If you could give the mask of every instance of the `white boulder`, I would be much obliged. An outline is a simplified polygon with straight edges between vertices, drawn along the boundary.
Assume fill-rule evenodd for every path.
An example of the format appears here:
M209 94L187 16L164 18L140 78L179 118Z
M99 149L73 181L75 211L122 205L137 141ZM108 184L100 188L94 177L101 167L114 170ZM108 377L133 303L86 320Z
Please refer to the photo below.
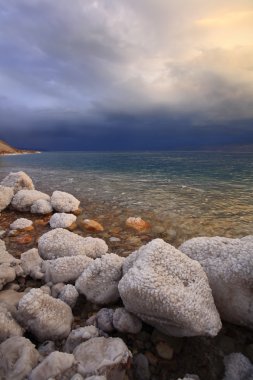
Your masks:
M43 259L54 259L59 257L81 255L85 255L89 257L94 258L99 257L105 254L108 250L108 246L102 239L89 237L84 238L74 233L67 230L61 228L57 228L42 235L39 240L38 245L39 253Z
M33 223L31 220L24 218L19 218L14 221L14 222L10 224L10 229L13 230L26 229L24 228L30 227L34 224Z
M43 199L39 199L34 202L33 203L31 207L31 213L38 214L49 214L54 211L50 202L50 201Z
M23 334L23 330L15 320L7 305L3 304L5 303L0 303L0 343L13 336L22 336Z
M60 191L54 191L51 198L51 202L52 206L56 211L61 212L67 212L65 213L72 212L78 210L80 203L81 202L72 195L68 193Z
M71 330L71 325L73 317L71 308L61 300L53 298L39 289L31 289L28 293L23 296L18 305L18 319L25 327L29 331L34 334L39 341L50 340L55 340L64 338L68 336Z
M42 269L45 274L45 282L51 282L55 284L61 282L71 282L76 280L81 274L86 267L94 260L89 257L84 255L79 255L75 256L70 256L62 257L52 260L45 260L42 265Z
M51 228L67 228L71 226L76 220L77 218L74 214L60 213L55 213L50 219L49 223Z
M6 208L11 202L14 195L13 189L10 187L8 187L0 185L0 212Z
M103 375L109 379L123 380L128 361L132 355L123 341L119 338L112 338L96 337L98 338L93 338L81 344L75 348L74 353L75 358L78 362L78 372L85 377L96 375Z
M1 185L4 186L11 187L15 193L23 189L30 190L34 190L34 185L31 178L25 173L21 171L13 173L14 172L12 172L1 181Z
M42 263L43 261L40 256L39 257L38 251L35 247L21 254L21 266L24 272L25 277L26 276L30 276L35 279L41 279L44 277L44 273L41 270Z
M119 289L120 295L127 310L138 316L139 318L155 327L165 333L176 336L186 336L205 335L216 336L221 327L221 322L213 300L212 295L205 272L197 261L192 260L187 256L169 244L160 239L156 239L141 248L134 254L134 261L130 255L126 260L124 265L128 270L119 283Z
M48 200L49 202L50 198L49 195L46 194L36 190L19 190L14 196L11 203L13 207L13 208L19 211L30 211L31 207L35 201L39 200L40 199Z
M86 341L92 338L98 337L99 335L99 330L94 326L84 326L86 327L81 327L71 331L71 332L68 337L64 346L64 351L70 353L72 353L77 346Z
M116 308L113 314L113 324L114 328L120 332L125 333L127 333L136 334L140 332L142 328L142 323L140 319L131 313L130 313L124 308Z
M187 241L180 246L180 250L193 259L198 261L206 272L213 295L216 306L220 314L222 319L235 324L247 326L253 330L253 314L252 297L253 275L253 236L249 236L241 239L234 239L219 237L199 237Z
M89 264L87 268L83 271L81 275L77 280L75 285L78 291L86 296L88 300L94 303L99 304L106 304L115 302L119 298L118 285L119 281L122 276L122 266L125 259L115 254L106 254L99 258L95 259L92 263Z

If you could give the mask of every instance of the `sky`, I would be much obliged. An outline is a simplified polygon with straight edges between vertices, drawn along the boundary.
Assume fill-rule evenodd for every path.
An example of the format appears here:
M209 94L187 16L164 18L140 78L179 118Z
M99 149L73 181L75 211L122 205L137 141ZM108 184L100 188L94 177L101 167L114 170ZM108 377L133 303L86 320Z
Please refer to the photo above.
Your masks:
M0 0L0 137L19 147L49 150L85 150L192 149L217 145L253 143L253 0L42 0L41 0Z

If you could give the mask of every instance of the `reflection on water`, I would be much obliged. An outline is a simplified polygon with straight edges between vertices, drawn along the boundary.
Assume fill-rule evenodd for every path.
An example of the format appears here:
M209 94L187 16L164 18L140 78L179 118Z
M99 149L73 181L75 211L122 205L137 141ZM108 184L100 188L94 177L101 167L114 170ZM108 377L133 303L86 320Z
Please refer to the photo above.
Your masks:
M196 235L208 235L241 236L253 233L253 154L230 154L199 152L191 152L127 153L86 153L82 152L66 153L45 153L38 155L0 157L0 179L10 171L24 170L33 178L37 188L48 192L58 189L71 192L84 202L91 201L105 201L116 207L132 209L135 214L146 215L154 219L156 223L165 226L165 234L177 234L177 242Z

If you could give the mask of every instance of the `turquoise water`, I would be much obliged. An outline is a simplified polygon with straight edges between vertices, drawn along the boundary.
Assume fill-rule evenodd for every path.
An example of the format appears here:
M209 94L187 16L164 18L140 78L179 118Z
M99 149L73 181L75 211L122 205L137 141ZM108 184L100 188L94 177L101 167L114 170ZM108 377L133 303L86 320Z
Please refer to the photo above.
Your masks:
M151 211L162 219L171 221L175 218L175 223L181 223L182 226L194 223L202 228L203 233L210 230L210 234L221 232L228 236L240 236L253 232L253 154L247 153L187 152L137 152L133 153L71 152L55 152L30 155L5 156L0 157L0 179L4 177L9 171L25 170L33 179L37 188L48 192L59 189L71 192L82 200L87 201L97 200L110 202L121 207L130 207L139 212Z

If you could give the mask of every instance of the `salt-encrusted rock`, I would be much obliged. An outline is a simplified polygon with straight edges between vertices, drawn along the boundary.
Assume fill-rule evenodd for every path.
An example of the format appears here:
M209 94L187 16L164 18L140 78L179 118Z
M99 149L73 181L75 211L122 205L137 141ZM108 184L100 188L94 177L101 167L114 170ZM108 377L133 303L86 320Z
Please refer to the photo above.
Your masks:
M71 376L71 380L84 380L84 379L83 376L77 373L72 377ZM91 380L91 378L91 377L87 378L85 380ZM100 379L100 377L98 380L108 380L104 378L105 379ZM93 378L92 380L94 380L94 377ZM95 379L96 380L98 379Z
M36 190L19 190L14 196L11 203L14 209L15 209L19 211L30 211L30 209L33 203L39 199L50 200L50 196L46 194Z
M86 378L85 380L106 380L108 379L104 376L98 376L94 375L96 376L91 376ZM81 380L79 379L73 379L73 378L70 380Z
M64 347L64 351L70 353L72 353L77 346L83 342L84 342L92 338L98 337L99 335L99 330L94 326L84 326L86 327L81 327L74 330L72 330L67 339Z
M4 303L0 303L0 343L13 336L22 336L23 334L23 330L15 320L12 315L8 308Z
M190 374L186 374L183 379L179 378L178 380L200 380L199 376L198 375Z
M4 286L4 285L15 280L16 276L16 273L14 267L10 267L10 265L8 264L4 264L0 265L0 291Z
M60 213L55 213L50 219L49 223L51 228L67 228L71 226L76 220L77 218L74 214Z
M41 270L42 260L38 253L38 251L35 247L21 254L21 266L24 272L25 277L26 276L28 275L35 279L40 279L44 277L44 273Z
M71 282L76 280L80 276L83 270L94 260L84 255L80 255L76 256L61 257L57 259L53 260L45 260L42 265L42 269L45 274L45 281L48 282L58 283L61 282Z
M21 171L13 173L14 172L12 172L1 181L1 185L8 187L10 187L13 189L14 193L16 193L20 190L24 189L29 190L34 190L34 185L31 178L25 173Z
M43 356L47 356L53 352L56 351L55 344L53 341L45 341L39 345L38 348L39 353Z
M110 333L110 332L114 331L113 320L114 309L105 308L101 308L103 309L100 309L96 316L96 320L98 328L103 331L106 332Z
M225 376L222 380L253 380L253 366L249 359L244 356L243 354L239 353L232 353L224 358L225 370Z
M198 261L206 272L213 295L216 306L222 318L232 323L243 325L253 328L253 315L252 298L253 276L253 236L249 236L241 239L234 239L219 237L200 237L189 240L182 244L180 248L183 252L193 259Z
M7 306L8 310L13 310L13 308L16 308L21 298L23 297L24 293L25 292L18 292L12 289L8 289L6 290L2 290L0 293L0 304L1 302L3 303Z
M11 187L1 186L0 184L0 212L6 208L11 202L12 199L14 195L13 189Z
M121 332L125 333L129 333L136 334L140 332L142 328L142 323L140 319L127 311L125 308L118 308L114 311L113 318L113 325L115 329Z
M15 258L7 252L5 244L1 239L0 242L0 290L2 289L4 285L15 280L16 276L16 275L20 275L24 272L23 271L20 265L20 260Z
M42 258L47 259L53 259L59 257L69 256L84 255L93 258L99 257L105 254L108 250L108 246L102 239L89 237L84 238L74 233L67 230L60 228L58 228L48 232L41 236L38 242L38 246L39 252Z
M57 351L54 351L41 362L37 367L33 369L29 377L29 380L43 380L53 378L60 375L63 375L66 370L70 368L74 363L75 359L73 355L71 354L61 352Z
M25 380L31 371L37 364L40 356L34 345L30 340L23 337L12 337L3 342L0 346L0 378L4 380Z
M119 297L118 287L118 283L122 276L122 266L125 259L115 254L106 254L101 257L95 260L86 268L76 282L76 287L78 291L86 296L89 301L99 304L105 304L115 302Z
M120 295L127 310L135 314L141 319L167 334L178 336L185 336L206 335L215 336L221 328L221 322L213 300L211 290L208 283L207 276L198 262L191 259L175 248L161 239L156 239L141 248L134 255L135 262L132 260L131 255L125 260L125 264L128 270L119 283L119 289Z
M61 212L71 212L76 211L79 207L80 203L81 202L72 195L68 193L60 191L54 191L51 198L51 202L52 206L56 211Z
M48 200L40 199L34 202L33 203L31 207L31 213L38 214L49 214L54 211L53 210L51 203Z
M60 299L67 304L72 308L75 306L77 299L79 295L74 285L68 284L64 286L59 295L59 299Z
M27 329L29 331L33 333L39 341L61 339L66 337L70 334L72 320L73 318L71 308L61 300L49 296L39 289L32 289L21 299L18 305L18 319Z
M10 229L13 230L25 229L32 226L33 224L34 223L30 220L25 218L19 218L14 221L14 222L10 224Z
M43 290L43 293L50 295L51 295L51 288L48 286L46 285L44 285L39 288L42 292Z
M110 379L124 380L125 370L129 359L132 355L123 341L119 338L111 338L97 337L80 344L74 351L75 358L78 362L78 372L84 376L103 375Z
M58 297L60 293L63 289L65 285L64 283L58 283L54 285L51 288L51 293L52 297L57 298L58 298Z

